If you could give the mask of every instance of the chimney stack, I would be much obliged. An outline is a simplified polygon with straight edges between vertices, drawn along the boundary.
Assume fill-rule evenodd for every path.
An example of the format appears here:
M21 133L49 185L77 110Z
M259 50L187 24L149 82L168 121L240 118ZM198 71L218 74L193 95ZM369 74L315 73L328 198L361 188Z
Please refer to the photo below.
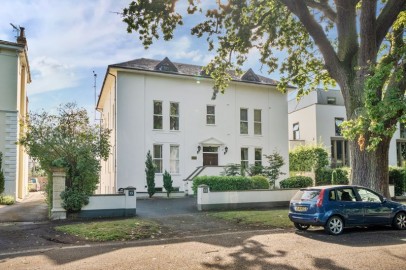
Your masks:
M25 29L24 27L20 27L20 34L17 38L17 42L18 44L22 44L26 46L27 46L27 41L25 35Z

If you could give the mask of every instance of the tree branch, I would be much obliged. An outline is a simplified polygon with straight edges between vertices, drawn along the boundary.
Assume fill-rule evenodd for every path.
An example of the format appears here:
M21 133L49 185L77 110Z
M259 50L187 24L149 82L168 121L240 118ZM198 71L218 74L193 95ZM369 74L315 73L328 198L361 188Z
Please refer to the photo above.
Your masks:
M341 67L341 63L332 45L326 36L320 24L316 22L314 18L310 13L307 6L303 0L278 0L282 3L285 4L290 11L297 16L300 21L309 33L320 50L322 54L327 68L332 78L333 78L338 82L343 82L340 71Z
M381 12L377 19L376 24L376 43L378 49L386 35L398 16L401 11L406 9L406 0L389 0Z
M336 20L337 16L336 12L332 9L328 3L328 1L323 1L317 2L313 0L304 0L307 6L318 10L322 12L323 12L324 16L326 17L333 22L337 21Z

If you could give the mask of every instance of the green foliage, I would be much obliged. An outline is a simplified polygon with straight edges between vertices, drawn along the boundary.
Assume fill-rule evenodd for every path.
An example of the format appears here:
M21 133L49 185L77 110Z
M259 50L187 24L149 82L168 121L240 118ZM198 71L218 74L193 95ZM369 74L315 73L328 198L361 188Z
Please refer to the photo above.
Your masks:
M5 179L4 174L2 168L2 157L3 155L1 151L0 154L0 194L2 194L4 192L5 188Z
M170 174L165 170L164 174L163 175L163 184L167 194L167 197L169 197L170 193L174 190L173 186L173 182Z
M224 171L221 174L221 175L226 176L234 176L241 175L241 165L239 164L228 164L228 165L224 167Z
M62 203L62 207L68 211L66 212L68 212L72 213L80 211L83 206L88 204L89 202L89 194L85 193L84 191L73 188L67 188L66 190L61 193Z
M270 185L274 187L275 185L276 180L278 179L280 175L284 175L284 173L280 171L281 167L285 164L283 157L277 152L275 151L270 155L264 155L268 160L269 166L267 166L263 169L264 173L269 179Z
M334 185L349 184L349 168L343 167L341 168L332 169L330 168L324 168L318 169L315 173L315 178L316 185L329 185L333 184ZM333 175L335 175L335 181L333 181Z
M147 188L148 193L150 198L155 194L155 165L152 159L152 157L150 152L149 150L146 156L145 167L146 176Z
M322 168L328 165L328 154L326 150L320 146L300 145L295 147L292 151L289 152L289 167L290 171L307 171L307 172L321 168Z
M269 189L270 187L269 182L267 178L261 175L255 175L251 177L252 185L252 189Z
M90 124L87 112L84 108L77 108L76 104L72 103L68 103L59 107L57 115L51 114L44 111L40 113L31 113L27 118L27 133L20 139L19 143L25 147L29 155L39 161L41 168L45 170L49 176L53 167L57 167L64 168L66 172L66 187L71 190L74 190L87 196L92 195L97 186L100 170L100 159L107 160L109 155L110 147L109 139L110 131ZM82 206L86 204L86 199L82 199ZM65 202L68 207L71 202ZM51 188L46 190L51 193ZM70 195L64 198L69 199Z
M252 177L252 176L261 175L266 175L264 166L260 165L252 165L250 166L249 166L247 170L247 174Z
M248 177L240 176L198 176L193 180L193 184L192 188L195 194L197 194L197 190L198 186L203 184L209 186L211 191L227 191L248 190L252 190L254 185L252 179ZM258 182L257 180L254 181Z
M406 168L394 167L390 167L389 172L389 183L393 183L394 184L395 192L395 196L402 196L406 191Z
M11 205L15 203L15 200L13 196L7 195L0 195L0 205Z
M312 178L311 177L303 176L294 176L283 180L280 183L280 187L283 188L303 188L307 187L312 186L313 182Z

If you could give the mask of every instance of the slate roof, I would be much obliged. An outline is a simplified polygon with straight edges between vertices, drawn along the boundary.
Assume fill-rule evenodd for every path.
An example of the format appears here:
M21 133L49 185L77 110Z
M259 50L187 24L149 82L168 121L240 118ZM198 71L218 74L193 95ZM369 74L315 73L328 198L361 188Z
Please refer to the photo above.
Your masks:
M166 57L162 60L158 60L142 58L133 60L126 62L115 64L108 66L114 68L119 68L153 72L169 74L188 76L199 76L208 77L203 74L202 70L202 66L194 65L172 62ZM255 74L251 68L246 73L241 76L237 76L233 70L228 73L231 75L233 81L245 82L259 84L271 85L275 86L278 82L269 78ZM168 68L160 68L163 66Z

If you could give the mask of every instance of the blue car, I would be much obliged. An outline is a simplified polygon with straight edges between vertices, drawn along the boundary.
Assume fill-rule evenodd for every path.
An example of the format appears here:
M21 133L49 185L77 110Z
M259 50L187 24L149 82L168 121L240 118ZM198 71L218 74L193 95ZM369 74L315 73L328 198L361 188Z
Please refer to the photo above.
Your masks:
M311 226L323 226L326 232L333 235L340 235L346 227L381 225L391 225L395 228L401 230L406 230L406 205L401 204L387 199L381 195L365 187L349 185L339 185L335 186L320 186L305 188L298 191L290 201L289 218L298 230L306 230Z

